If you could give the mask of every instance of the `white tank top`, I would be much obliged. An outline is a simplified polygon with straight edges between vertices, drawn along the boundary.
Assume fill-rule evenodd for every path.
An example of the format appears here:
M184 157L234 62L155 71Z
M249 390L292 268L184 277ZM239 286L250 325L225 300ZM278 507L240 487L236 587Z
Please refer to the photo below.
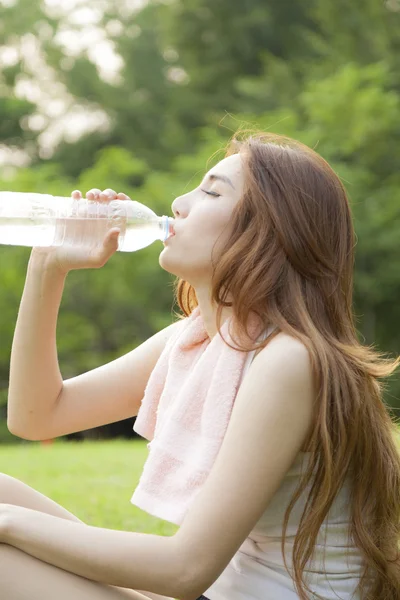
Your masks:
M295 459L276 493L271 500L266 510L237 552L217 580L203 594L211 600L298 600L299 596L289 573L285 568L281 551L281 543L284 514L310 458L310 452L300 452ZM309 562L304 572L304 579L308 586L324 600L362 600L354 592L359 582L364 564L359 551L348 539L350 516L349 511L350 503L348 479L337 496L321 528L316 541L316 550L312 563ZM294 540L309 491L309 486L304 491L292 510L286 532L285 553L288 569L292 568L291 558ZM242 380L254 357L255 351L251 351L243 370ZM274 328L270 327L264 335L268 335ZM325 565L323 562L325 548Z

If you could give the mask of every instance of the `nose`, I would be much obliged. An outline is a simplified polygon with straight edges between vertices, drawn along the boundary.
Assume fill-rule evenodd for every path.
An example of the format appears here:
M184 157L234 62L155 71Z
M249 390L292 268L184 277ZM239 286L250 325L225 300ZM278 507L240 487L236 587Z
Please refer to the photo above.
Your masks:
M172 203L171 207L174 217L180 216L179 210L177 208L177 202L178 198L176 198Z
M188 212L188 203L187 194L176 197L175 200L172 202L171 207L172 211L175 218L182 218L187 216Z

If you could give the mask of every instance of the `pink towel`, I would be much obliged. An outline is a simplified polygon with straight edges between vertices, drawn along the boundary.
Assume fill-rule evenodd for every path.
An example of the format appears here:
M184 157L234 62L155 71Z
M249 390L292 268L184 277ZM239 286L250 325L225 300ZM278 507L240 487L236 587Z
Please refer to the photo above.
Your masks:
M218 333L210 340L198 306L189 317L182 319L174 335L168 341L149 379L138 415L133 428L138 434L152 441L148 444L149 454L140 480L130 501L153 516L181 525L189 505L205 481L214 463L224 437L241 380L248 353L232 349L226 345ZM260 332L260 320L255 314L249 324L249 334L253 341ZM225 338L234 346L229 331L230 318L223 323L221 330ZM198 342L195 347L189 347Z

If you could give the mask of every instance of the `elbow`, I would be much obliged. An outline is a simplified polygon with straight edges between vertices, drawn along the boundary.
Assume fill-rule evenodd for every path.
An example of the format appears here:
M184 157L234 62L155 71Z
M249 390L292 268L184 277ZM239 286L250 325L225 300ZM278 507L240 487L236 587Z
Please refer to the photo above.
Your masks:
M191 543L189 547L181 542L180 529L170 539L174 540L175 544L175 550L172 554L174 555L174 563L177 568L173 569L175 572L175 587L172 596L181 600L196 600L215 582L215 571L210 566L209 561L204 561L199 555L198 548Z
M204 585L200 580L192 577L188 580L182 581L180 585L180 589L175 591L179 592L175 595L173 596L182 600L197 600L201 595L205 593L209 586Z
M176 534L165 538L169 546L168 557L160 575L164 584L163 589L153 591L165 596L183 600L196 600L202 594L197 592L198 584L196 584L196 579L195 566L189 558L188 553L183 551L178 542Z
M9 420L7 420L7 427L10 433L16 437L18 437L25 440L32 441L40 441L40 437L38 436L34 436L30 433L28 433L17 426Z
M179 579L179 589L176 597L182 600L196 600L213 584L205 581L206 578L204 573L199 572L199 570L194 563L188 567L185 568Z
M20 433L20 431L9 424L7 422L7 427L9 432L14 436L19 438L31 441L29 437L24 434Z

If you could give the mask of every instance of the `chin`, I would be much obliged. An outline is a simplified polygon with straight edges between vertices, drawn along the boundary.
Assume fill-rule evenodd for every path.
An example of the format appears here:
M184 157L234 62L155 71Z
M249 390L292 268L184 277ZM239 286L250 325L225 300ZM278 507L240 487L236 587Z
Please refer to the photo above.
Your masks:
M211 259L204 258L204 264L199 261L195 264L186 262L186 264L182 264L182 262L175 259L169 253L169 248L165 247L161 252L159 256L159 265L166 271L179 278L184 280L194 287L200 283L211 280L212 274L210 268Z
M193 272L188 273L179 268L181 265L172 264L172 261L169 261L163 253L161 253L159 259L159 264L163 270L164 270L180 279L183 279L192 285L194 284L190 282L193 280Z
M174 266L171 260L170 262L166 256L165 257L165 252L166 248L160 253L159 258L159 264L161 268L170 273L178 277L182 277L182 276L179 272L179 270L176 265Z

